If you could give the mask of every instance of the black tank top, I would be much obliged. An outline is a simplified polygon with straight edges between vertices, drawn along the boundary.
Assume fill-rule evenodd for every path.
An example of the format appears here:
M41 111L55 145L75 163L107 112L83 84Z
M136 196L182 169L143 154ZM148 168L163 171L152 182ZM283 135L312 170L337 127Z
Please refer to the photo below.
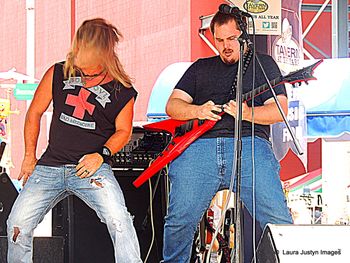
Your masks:
M115 119L124 106L134 97L136 98L137 92L133 87L129 88L124 87L121 83L114 80L108 83L88 88L83 88L79 74L76 78L64 79L63 74L63 68L64 62L55 64L52 87L53 105L53 113L49 136L49 143L46 150L39 160L37 164L49 166L58 166L66 164L77 164L80 158L86 154L98 151L115 131Z

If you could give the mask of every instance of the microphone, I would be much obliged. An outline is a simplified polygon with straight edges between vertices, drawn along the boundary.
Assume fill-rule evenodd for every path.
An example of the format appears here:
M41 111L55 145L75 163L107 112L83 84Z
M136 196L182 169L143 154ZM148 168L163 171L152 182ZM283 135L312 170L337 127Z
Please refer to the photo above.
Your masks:
M252 17L252 15L247 12L242 11L236 6L232 6L225 4L221 4L219 7L219 11L226 14L231 14L237 17L237 16L240 17L244 16L245 17Z
M219 12L226 14L231 14L236 17L236 19L237 25L242 32L241 36L240 37L244 42L245 40L247 44L253 51L254 45L250 39L248 34L246 30L246 23L247 22L243 21L242 17L248 17L252 19L254 18L248 13L240 10L238 7L234 6L230 6L226 4L221 4L219 7Z

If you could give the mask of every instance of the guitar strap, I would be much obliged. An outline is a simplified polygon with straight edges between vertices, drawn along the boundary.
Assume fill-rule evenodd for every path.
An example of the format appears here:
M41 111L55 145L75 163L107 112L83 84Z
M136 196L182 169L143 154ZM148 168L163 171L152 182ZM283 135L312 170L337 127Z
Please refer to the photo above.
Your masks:
M244 54L243 63L243 72L242 70L243 76L244 76L249 66L251 60L253 56L253 51L251 49L247 49L249 50ZM236 97L234 95L237 85L237 79L238 75L237 73L235 78L230 92L228 101L232 98Z

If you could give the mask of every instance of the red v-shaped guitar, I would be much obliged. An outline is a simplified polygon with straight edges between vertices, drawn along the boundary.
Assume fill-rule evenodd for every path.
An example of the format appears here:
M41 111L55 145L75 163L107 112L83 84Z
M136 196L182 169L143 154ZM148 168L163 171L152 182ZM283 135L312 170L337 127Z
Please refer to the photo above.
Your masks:
M183 121L171 119L149 124L143 126L146 130L162 132L167 132L172 134L172 139L167 146L141 175L133 182L134 186L139 187L146 181L159 171L166 165L180 155L186 148L203 134L212 128L216 123L216 121L195 119L191 120ZM306 82L317 79L313 75L314 69L324 60L320 60L309 66L293 72L284 77L282 76L272 80L270 82L273 87L285 83L290 83L290 84ZM242 101L251 100L253 92L256 96L268 90L268 85L267 83L249 92L242 95ZM224 115L223 111L218 115Z

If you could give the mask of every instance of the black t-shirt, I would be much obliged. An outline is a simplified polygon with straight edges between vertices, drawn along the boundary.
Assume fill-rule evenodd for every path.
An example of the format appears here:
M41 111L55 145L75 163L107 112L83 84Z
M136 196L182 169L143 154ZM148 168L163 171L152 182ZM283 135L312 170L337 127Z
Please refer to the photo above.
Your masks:
M199 59L191 65L176 85L175 89L183 90L191 96L195 105L201 105L210 100L212 100L215 104L220 105L227 103L230 99L234 99L231 94L235 97L236 91L231 92L232 86L238 71L238 63L228 65L223 62L219 56L214 57ZM224 114L221 120L217 122L213 128L205 133L201 138L226 137L232 137L234 134L234 118L228 114ZM271 56L259 54L259 58L264 69L270 81L280 77L281 73L277 65ZM248 68L245 73L243 79L243 95L252 90L253 77L253 62L251 61ZM255 124L255 135L259 136L268 140L270 133L270 125L265 125ZM268 90L255 97L254 102L255 106L263 106L265 101L272 97L272 92ZM255 89L266 83L265 79L260 68L256 61L255 84ZM252 127L251 122L242 121L242 136L251 136ZM275 87L274 90L277 95L283 94L287 96L284 84ZM247 104L251 106L252 101L248 99Z
M57 63L54 67L54 71L52 87L53 105L53 113L49 136L49 143L47 149L38 162L39 165L57 166L67 164L77 164L79 160L83 155L100 150L105 143L115 132L115 119L120 112L129 101L134 97L136 98L137 92L133 87L127 88L120 83L114 80L102 85L98 85L90 88L84 88L79 81L80 77L68 80L63 78L63 63Z

